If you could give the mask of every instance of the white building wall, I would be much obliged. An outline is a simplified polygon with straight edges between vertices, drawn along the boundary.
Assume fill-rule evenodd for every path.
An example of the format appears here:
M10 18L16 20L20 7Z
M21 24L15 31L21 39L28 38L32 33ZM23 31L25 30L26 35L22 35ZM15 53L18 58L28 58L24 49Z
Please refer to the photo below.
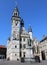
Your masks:
M21 21L19 15L17 19L17 17L13 18L15 17L12 17L12 28L11 35L11 39L10 44L8 41L7 45L8 43L7 50L7 59L9 56L10 60L15 60L20 59L19 55L20 51L20 46L19 37L19 33L20 21ZM22 46L22 50L21 48L22 54L22 58L23 56L23 52L25 52L25 57L28 58L32 57L32 53L33 55L32 50L31 48L31 51L29 47L28 49L27 48L23 48L23 45L26 44L26 47L28 47L27 45L28 43L28 39L30 35L30 39L32 39L32 32L29 32L29 34L25 31L25 28L22 29L24 29L23 32L24 32L21 36L22 38L22 43L21 41ZM23 38L25 38L25 42L23 39ZM17 38L16 39L16 40L13 39ZM16 26L16 24L17 24L17 25ZM15 48L15 46L16 46L16 47Z
M29 32L30 38L31 40L32 38L32 32Z

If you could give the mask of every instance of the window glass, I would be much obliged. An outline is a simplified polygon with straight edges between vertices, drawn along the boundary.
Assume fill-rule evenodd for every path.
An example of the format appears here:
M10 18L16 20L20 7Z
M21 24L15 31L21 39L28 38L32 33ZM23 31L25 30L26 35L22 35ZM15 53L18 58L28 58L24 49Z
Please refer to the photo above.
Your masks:
M15 44L15 49L17 47Z

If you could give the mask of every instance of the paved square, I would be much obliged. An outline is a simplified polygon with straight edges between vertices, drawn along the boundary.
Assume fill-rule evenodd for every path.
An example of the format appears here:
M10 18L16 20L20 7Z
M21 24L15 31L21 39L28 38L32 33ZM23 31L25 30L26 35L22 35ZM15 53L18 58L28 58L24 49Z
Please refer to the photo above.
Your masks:
M33 62L35 63L31 62L27 62L23 63L14 61L12 61L0 60L0 65L47 65L47 61L43 61L40 63L39 63Z

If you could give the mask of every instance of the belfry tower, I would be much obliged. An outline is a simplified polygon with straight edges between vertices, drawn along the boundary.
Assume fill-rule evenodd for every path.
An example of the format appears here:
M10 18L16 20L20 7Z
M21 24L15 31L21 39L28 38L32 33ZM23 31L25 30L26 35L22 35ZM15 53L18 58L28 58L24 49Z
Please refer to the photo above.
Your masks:
M20 47L19 44L19 36L20 24L21 18L19 16L19 11L17 5L13 12L12 19L12 25L11 36L10 40L8 40L7 53L7 58L9 58L11 60L16 60L20 59L19 54L20 53L19 48Z
M19 11L17 5L13 12L12 21L12 40L17 39L19 39L19 32L20 22Z

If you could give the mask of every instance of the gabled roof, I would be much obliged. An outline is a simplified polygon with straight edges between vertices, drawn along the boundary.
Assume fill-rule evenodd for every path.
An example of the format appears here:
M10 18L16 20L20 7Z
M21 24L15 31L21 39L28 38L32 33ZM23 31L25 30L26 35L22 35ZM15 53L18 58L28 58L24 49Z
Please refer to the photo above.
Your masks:
M46 37L40 41L40 43L47 39L47 37Z

